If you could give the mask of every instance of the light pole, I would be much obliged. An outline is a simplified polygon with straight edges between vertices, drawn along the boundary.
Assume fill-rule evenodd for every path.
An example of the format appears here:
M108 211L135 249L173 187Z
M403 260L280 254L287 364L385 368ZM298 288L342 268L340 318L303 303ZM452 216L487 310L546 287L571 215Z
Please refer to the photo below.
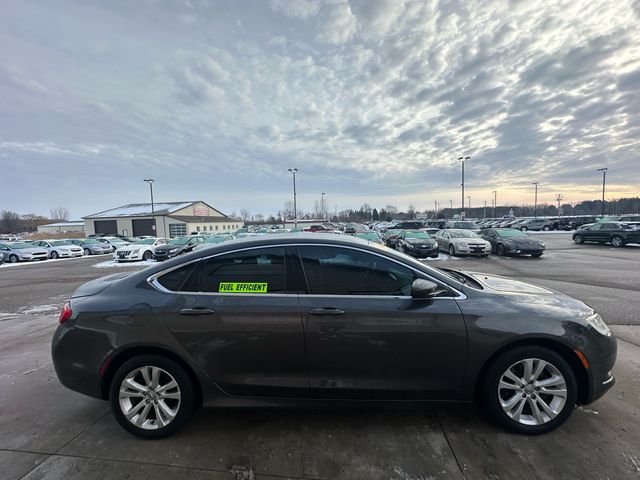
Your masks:
M292 169L288 169L288 172L292 174L293 178L293 193L294 213L294 228L297 228L297 207L296 178L296 174L298 171L297 167Z
M154 179L150 178L148 179L147 179L142 180L146 182L149 184L150 190L151 205L152 213L152 217L153 221L152 226L152 230L157 237L156 221L155 217L154 204L153 191L153 187Z
M601 169L597 169L597 171L602 171L603 175L602 192L602 205L601 218L605 217L604 216L605 210L605 191L606 177L606 173L608 170L608 168L599 168Z
M464 190L464 180L465 162L471 158L471 157L467 156L465 157L460 157L459 156L458 161L460 161L462 166L461 175L461 216L460 214L461 219L464 219L465 214L464 209L464 197L465 199Z
M492 191L493 195L494 193L493 210L493 218L496 218L497 197L497 191Z
M560 208L560 202L562 201L563 197L563 195L561 194L557 194L556 201L557 199L557 214L560 218L561 215Z
M532 186L533 184L535 187L534 206L534 218L537 218L537 194L539 183L540 182L532 182Z
M325 219L324 201L325 192L322 192L321 195L321 219Z
M487 202L485 199L484 204L483 220L484 219L486 219L486 212L487 206Z
M471 210L471 197L469 196L467 196L468 202L468 209Z
M438 215L438 202L436 201L434 201L434 210L435 208L434 218L437 219Z

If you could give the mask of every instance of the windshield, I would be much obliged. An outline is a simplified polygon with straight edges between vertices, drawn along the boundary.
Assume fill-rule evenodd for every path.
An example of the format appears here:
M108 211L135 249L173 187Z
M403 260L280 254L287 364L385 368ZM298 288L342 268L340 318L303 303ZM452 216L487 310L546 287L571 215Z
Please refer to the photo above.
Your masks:
M519 230L515 229L507 229L505 230L496 230L496 233L501 237L527 237L529 236L525 233Z
M168 243L172 245L183 245L187 243L188 242L188 238L175 238L171 240Z
M38 248L30 244L22 242L14 242L16 243L11 243L9 244L10 248L15 249Z
M150 239L144 239L136 241L134 244L139 245L152 245L157 240L152 238Z
M73 244L68 241L60 240L56 241L51 242L51 245L54 246L72 246Z
M84 239L86 240L81 240L82 243L87 244L97 244L102 243L94 239Z
M206 239L204 243L220 243L224 241L225 239L225 237L218 236L214 236Z
M450 234L451 238L478 238L478 235L473 232L469 231L450 231Z
M405 234L405 238L426 239L427 239L431 238L429 234L425 232L421 231L417 231L419 232L406 232Z
M356 237L369 240L377 241L381 240L378 234L374 232L370 232L368 233L359 233L355 235Z

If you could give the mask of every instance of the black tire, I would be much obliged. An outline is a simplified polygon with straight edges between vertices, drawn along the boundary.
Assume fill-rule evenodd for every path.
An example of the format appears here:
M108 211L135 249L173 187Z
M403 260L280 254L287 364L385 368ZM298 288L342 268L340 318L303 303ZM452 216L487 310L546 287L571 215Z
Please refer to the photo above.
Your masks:
M541 253L535 253L531 254L532 257L537 258L541 257L544 254L540 252Z
M574 235L573 239L575 244L582 244L584 243L584 239L583 239L582 235Z
M528 227L524 226L520 227L520 230L523 231L527 231L528 229Z
M499 256L504 256L506 255L506 251L504 245L500 244L498 244L496 248L496 254Z
M13 254L12 253L9 257L10 264L11 263L18 263L19 261L19 259L17 255Z
M143 255L143 260L146 261L150 260L152 258L153 254L152 255L151 251L146 251Z
M550 231L550 227L546 225L543 227L543 231Z
M611 239L611 245L617 248L624 247L625 243L624 244L624 240L621 236L617 235L614 235Z
M112 379L110 387L110 397L111 411L118 422L124 429L136 436L147 439L162 438L171 435L181 428L189 418L194 409L195 395L194 386L189 376L181 366L172 360L158 355L141 355L125 362L117 371ZM171 408L177 408L177 412L174 418L166 426L148 430L135 425L126 418L121 408L119 395L121 383L125 377L138 368L146 366L157 367L171 375L178 385L181 397L177 406Z
M485 404L496 421L505 428L514 432L531 435L546 433L553 430L561 425L569 418L575 407L577 399L578 386L574 372L562 356L549 349L536 346L525 346L515 348L504 353L493 361L488 370L484 380L483 391ZM503 373L511 366L522 360L531 358L545 360L561 373L564 378L566 386L566 397L565 402L558 414L554 418L539 425L526 425L511 418L503 409L500 403L501 399L498 392L498 386ZM535 397L538 392L534 391L531 402ZM525 409L529 408L527 399Z
M454 245L450 244L448 250L450 256L455 256L456 254Z
M90 249L86 248L85 248L83 252L85 256L87 256L91 255L91 253Z
M52 260L53 259L57 259L59 256L57 252L56 251L52 251L50 256Z

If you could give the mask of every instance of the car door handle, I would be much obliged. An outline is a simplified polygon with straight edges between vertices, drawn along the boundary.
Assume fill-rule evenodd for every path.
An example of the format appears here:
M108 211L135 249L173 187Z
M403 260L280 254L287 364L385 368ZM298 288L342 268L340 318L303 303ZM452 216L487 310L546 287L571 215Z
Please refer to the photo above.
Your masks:
M179 313L182 315L192 315L190 316L203 315L211 314L215 313L215 311L211 309L202 307L196 307L194 308L187 308L181 309Z
M333 308L318 308L310 310L309 314L314 315L320 315L333 316L342 315L346 312L344 311L339 309Z

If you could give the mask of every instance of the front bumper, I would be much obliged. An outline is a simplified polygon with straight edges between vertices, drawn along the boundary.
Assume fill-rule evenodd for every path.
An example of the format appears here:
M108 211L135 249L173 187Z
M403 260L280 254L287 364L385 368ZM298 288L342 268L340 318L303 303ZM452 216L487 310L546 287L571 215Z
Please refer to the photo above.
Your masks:
M173 258L179 255L180 251L176 251L176 252L159 252L154 253L154 259L158 261L169 260L167 259Z
M18 254L18 257L20 261L36 261L49 259L47 254L38 255L24 254L22 255Z
M540 254L542 254L545 250L545 248L520 247L514 246L512 247L506 247L507 254L514 255Z
M419 257L437 257L439 254L439 248L438 244L430 246L424 247L420 247L415 245L405 244L404 247L406 253Z
M591 403L602 397L615 383L615 378L613 371L617 356L617 341L615 336L606 337L592 330L589 334L590 339L581 350L589 363L590 367L588 371L589 381L589 387L586 398L585 404Z
M454 244L454 247L457 254L466 255L488 255L491 251L491 247L488 245L484 245L480 247L464 245L459 246Z

